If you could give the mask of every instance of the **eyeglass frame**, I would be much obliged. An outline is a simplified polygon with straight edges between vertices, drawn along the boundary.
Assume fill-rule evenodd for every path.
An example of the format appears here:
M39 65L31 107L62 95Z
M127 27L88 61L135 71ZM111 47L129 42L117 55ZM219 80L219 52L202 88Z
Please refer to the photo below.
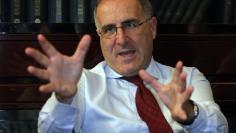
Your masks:
M117 29L120 28L122 28L125 32L127 29L131 29L131 30L135 29L139 27L143 24L146 23L154 17L152 16L148 18L143 21L142 20L139 24L138 22L137 25L133 27L125 27L124 24L126 23L127 24L129 22L133 22L131 21L135 22L132 20L128 20L121 23L124 23L120 26L111 25L107 25L102 27L101 30L98 31L98 34L102 37L107 39L111 39L115 37L117 34ZM103 35L107 33L103 33L101 32L103 28L104 29L106 27L110 26L116 30L112 33L111 34L110 36L105 36Z

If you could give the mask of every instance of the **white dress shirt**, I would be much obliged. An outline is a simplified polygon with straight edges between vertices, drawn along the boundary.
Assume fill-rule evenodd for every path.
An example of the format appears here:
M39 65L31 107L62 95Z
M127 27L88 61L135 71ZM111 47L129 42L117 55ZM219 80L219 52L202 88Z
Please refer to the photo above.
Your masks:
M85 68L78 84L78 90L76 96L75 96L71 105L61 103L56 99L54 93L46 102L39 114L38 129L39 133L51 133L55 132L60 133L70 133L74 127L75 132L90 133L148 133L149 131L147 125L138 115L135 103L135 97L137 86L127 81L120 79L121 75L117 73L108 66L104 60L92 69L87 71ZM224 116L220 111L218 105L214 102L210 85L204 76L196 68L190 67L184 67L184 70L187 74L187 85L191 85L195 88L191 98L198 106L199 110L199 114L191 125L182 125L172 119L169 111L159 98L156 91L148 85L145 86L151 91L157 100L163 113L163 114L175 133L182 133L186 132L195 133L228 133L228 125ZM170 82L173 74L174 68L160 64L152 59L150 64L146 70L148 73L157 78L158 81L165 84Z

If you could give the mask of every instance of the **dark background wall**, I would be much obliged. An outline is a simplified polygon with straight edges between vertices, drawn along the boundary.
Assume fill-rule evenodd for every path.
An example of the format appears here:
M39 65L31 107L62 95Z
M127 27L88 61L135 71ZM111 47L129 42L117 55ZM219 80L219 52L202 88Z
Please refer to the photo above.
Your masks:
M44 33L60 52L71 55L73 53L80 38L84 33L88 33L92 35L93 39L92 45L86 58L85 67L91 68L100 61L103 60L100 49L98 36L96 34L93 22L92 10L96 0L0 0L0 98L0 133L28 133L37 132L37 120L38 112L48 97L49 95L40 93L37 88L41 84L46 82L33 77L26 72L26 66L30 64L39 65L24 54L24 49L28 46L39 48L36 38L37 33ZM235 110L236 106L236 99L235 95L236 91L236 30L236 7L235 9L236 2L233 0L151 0L154 9L154 13L158 18L158 35L154 43L154 58L164 64L174 66L177 60L183 60L185 65L197 67L202 72L203 72L211 84L215 100L220 106L222 110L229 122L230 132L236 132L235 128L236 118Z

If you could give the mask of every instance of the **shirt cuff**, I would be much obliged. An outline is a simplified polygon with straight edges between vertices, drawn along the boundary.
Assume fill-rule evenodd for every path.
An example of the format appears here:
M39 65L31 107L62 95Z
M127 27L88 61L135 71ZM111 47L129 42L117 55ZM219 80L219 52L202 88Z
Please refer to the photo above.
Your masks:
M78 113L78 109L72 106L72 105L62 103L61 104L58 100L51 114L54 119L57 123L61 123L62 125L62 123L66 124L73 123L73 126L76 119L76 117Z

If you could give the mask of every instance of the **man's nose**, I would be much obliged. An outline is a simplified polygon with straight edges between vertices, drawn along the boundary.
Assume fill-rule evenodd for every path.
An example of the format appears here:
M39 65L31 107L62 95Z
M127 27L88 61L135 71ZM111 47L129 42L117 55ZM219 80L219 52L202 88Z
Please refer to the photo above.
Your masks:
M126 43L127 39L127 36L124 28L123 27L120 27L118 28L117 29L116 41L118 45L119 44L122 45Z

